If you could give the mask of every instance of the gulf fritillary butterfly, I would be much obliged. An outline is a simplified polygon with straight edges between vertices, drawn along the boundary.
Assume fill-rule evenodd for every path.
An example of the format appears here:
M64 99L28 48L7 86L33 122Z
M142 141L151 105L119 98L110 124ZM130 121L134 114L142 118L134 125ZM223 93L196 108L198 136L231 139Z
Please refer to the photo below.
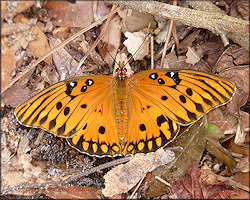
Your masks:
M179 131L181 125L188 125L196 121L213 108L223 105L230 100L234 94L236 89L233 83L227 80L201 72L188 70L168 69L159 69L144 71L127 78L125 66L121 65L117 70L114 78L108 76L98 75L84 76L70 79L59 82L49 87L20 105L16 109L15 114L19 122L23 125L30 127L41 128L60 137L65 138L71 146L83 153L98 157L108 156L127 155L142 152L150 152L155 151L159 148L164 146L174 138Z

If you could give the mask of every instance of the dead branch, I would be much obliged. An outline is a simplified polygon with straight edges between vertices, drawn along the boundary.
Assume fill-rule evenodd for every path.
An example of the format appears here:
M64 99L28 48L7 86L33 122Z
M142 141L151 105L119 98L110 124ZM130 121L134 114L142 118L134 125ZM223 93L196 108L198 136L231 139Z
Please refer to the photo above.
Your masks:
M178 21L186 25L210 30L212 32L218 34L228 33L229 34L236 33L238 40L235 39L236 42L240 40L245 41L241 38L249 38L249 21L244 20L231 17L220 12L215 12L201 11L185 8L180 7L155 1L106 1L119 6L133 9L152 14L157 15Z

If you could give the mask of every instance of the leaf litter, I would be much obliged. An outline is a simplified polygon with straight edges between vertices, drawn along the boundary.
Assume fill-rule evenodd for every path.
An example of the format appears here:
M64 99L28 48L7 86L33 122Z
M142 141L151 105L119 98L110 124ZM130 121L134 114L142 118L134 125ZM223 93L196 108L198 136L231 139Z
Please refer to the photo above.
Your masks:
M220 173L226 177L235 178L235 181L247 180L245 177L249 175L247 159L249 155L249 148L246 144L249 140L249 112L239 111L239 107L249 101L249 52L235 43L225 48L218 36L208 31L185 26L179 23L177 32L181 29L180 40L180 49L175 51L173 46L175 42L171 39L168 53L165 60L165 68L196 69L217 74L234 82L237 87L237 92L233 100L227 105L209 112L208 121L216 125L227 137L220 139L216 139L217 145L221 144L227 149L232 151L232 155L239 165L232 171L228 170L225 164L216 158L211 157L209 153L205 152L206 163L210 163L209 167L216 173ZM25 69L32 57L39 58L53 47L48 42L48 36L53 34L54 38L60 37L52 32L58 28L55 26L63 26L67 27L61 30L66 39L73 33L77 32L79 27L85 27L93 21L109 12L111 6L102 2L78 2L74 3L66 2L51 2L47 5L39 5L32 1L13 3L1 2L2 8L2 18L5 24L4 29L5 33L1 39L1 43L4 48L2 52L2 87L6 86L14 77ZM7 184L11 176L10 172L17 175L19 184L21 179L27 183L36 183L47 182L52 180L56 181L69 176L67 165L76 169L69 168L74 174L86 166L90 167L101 162L109 161L109 159L102 159L92 162L87 156L83 156L73 150L64 150L69 148L67 144L46 133L45 133L38 146L34 146L35 136L28 136L29 143L20 141L28 141L19 137L27 130L15 127L11 121L15 121L4 114L11 120L0 121L6 125L1 127L3 139L6 141L2 147L3 168L2 173L5 189L12 186ZM53 70L55 63L59 63L59 58L48 57L45 63L41 63L37 68L24 76L22 80L13 85L2 95L4 107L0 107L3 113L9 113L8 106L15 107L30 95L51 84L58 79L60 70ZM108 40L104 42L109 50L114 49L113 56L123 44L125 38L117 27L122 27L122 32L130 35L149 27L154 29L157 23L152 15L128 9L120 12L121 21L113 26L118 30L108 33ZM220 1L217 5L232 16L245 19L249 19L249 12L245 8L248 4L243 1L234 1L230 2ZM105 60L110 67L98 66L89 68L88 73L97 74L112 73L111 63L113 59L109 60L107 52ZM80 187L88 182L98 187L104 187L102 179L94 178L76 182L75 190L80 191ZM227 183L215 183L215 188L226 189L226 198L235 191ZM199 56L201 60L192 60L191 64L186 62L189 57L187 49L192 49L193 55ZM20 194L40 194L41 191L25 189L15 191ZM165 171L164 167L160 167L152 172L153 176L149 178L153 180L150 186L157 185L154 181L154 177L157 173ZM131 71L137 72L141 70L140 62L136 61L134 65L131 61ZM69 52L70 46L78 54L85 54L80 51L73 41L65 50ZM144 52L140 57L149 69L148 54ZM240 134L241 144L236 145L234 141L237 130ZM240 189L239 194L232 197L245 197L250 193ZM178 167L172 169L182 170L183 176L188 168L180 169L185 165L175 162ZM207 193L201 193L200 185L192 189L199 192L196 194L208 197ZM29 151L20 152L17 144L23 144ZM209 197L213 198L223 196L218 192ZM207 191L213 191L213 187L208 182ZM67 60L67 64L75 59L74 54ZM65 194L73 195L71 191L63 189ZM107 50L99 46L97 51L102 52ZM134 45L130 42L127 49L132 54L134 53L128 49ZM19 42L10 39L19 36ZM157 46L153 49L158 53L160 48ZM49 75L50 70L58 75ZM207 176L214 180L211 172ZM182 158L189 159L190 153ZM243 124L239 127L239 118ZM8 131L8 127L12 126L12 131ZM7 168L16 164L16 168ZM248 182L241 182L249 187ZM84 199L85 192L80 195ZM155 193L159 196L163 194L159 192ZM97 26L94 31L99 32ZM54 168L54 175L50 173ZM36 178L42 174L43 178ZM201 160L197 158L196 164ZM187 187L182 181L181 185ZM86 39L91 45L91 40ZM36 130L33 135L38 135ZM198 173L199 169L193 169ZM32 55L26 57L21 55ZM165 192L170 190L165 188ZM34 33L29 35L30 31ZM14 17L13 22L10 20ZM26 172L22 172L25 168ZM18 15L20 13L25 15Z

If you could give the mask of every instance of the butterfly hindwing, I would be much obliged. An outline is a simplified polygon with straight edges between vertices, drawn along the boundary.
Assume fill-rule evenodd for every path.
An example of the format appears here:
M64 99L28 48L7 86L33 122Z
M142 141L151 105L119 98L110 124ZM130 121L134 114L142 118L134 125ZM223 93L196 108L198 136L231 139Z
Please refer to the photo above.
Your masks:
M128 127L127 136L125 139L126 146L124 152L126 154L145 153L155 151L159 148L165 146L169 142L175 137L179 130L179 125L174 122L167 117L162 111L149 100L140 94L132 90L129 96L128 117Z
M87 119L85 120L86 122L82 129L77 132L73 137L67 139L68 143L73 147L80 151L80 152L98 156L106 156L110 155L112 156L117 155L121 155L120 150L120 146L116 129L116 125L114 115L113 104L114 106L114 99L111 93L107 94L102 100L95 108L91 113Z

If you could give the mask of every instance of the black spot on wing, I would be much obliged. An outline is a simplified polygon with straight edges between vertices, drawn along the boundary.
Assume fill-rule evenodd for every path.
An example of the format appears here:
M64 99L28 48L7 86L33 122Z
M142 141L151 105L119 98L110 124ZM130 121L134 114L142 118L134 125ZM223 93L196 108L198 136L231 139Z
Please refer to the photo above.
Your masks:
M161 115L157 117L157 124L160 128L161 126L161 124L167 121L165 117L163 116L165 115Z
M70 110L69 106L68 108L67 106L64 110L64 115L67 116L69 114Z
M187 110L187 114L190 119L193 120L197 120L197 115L196 114L191 112Z
M167 72L165 75L171 78L175 81L176 85L177 85L181 82L181 78L180 80L178 72Z
M85 130L87 127L87 122L82 129L83 130Z
M145 131L146 129L146 128L145 124L140 124L139 128L140 128L141 131Z
M52 130L56 125L56 118L52 120L51 120L49 124L49 130Z
M72 93L73 88L77 86L77 82L75 81L72 82L68 83L67 82L66 87L67 87L65 93L69 96L71 96L71 91Z
M182 103L186 103L186 99L184 95L180 95L179 98Z
M66 123L64 123L59 129L58 127L57 134L59 135L63 135L65 132L66 127Z
M147 109L148 109L152 106L147 105Z
M86 108L88 106L86 104L82 104L81 107L82 108Z
M39 122L40 126L41 125L46 121L47 121L48 115L47 115L43 117Z
M149 77L150 79L155 80L158 78L158 74L156 73L152 73Z
M159 78L158 81L158 83L162 85L166 83L165 82L162 78Z
M62 107L62 103L61 102L57 102L56 107L57 110L60 110Z
M82 86L81 91L82 92L86 92L87 88L87 86Z
M198 103L195 103L196 109L198 112L204 113L204 110L202 105Z
M87 79L86 82L85 82L87 86L90 86L94 84L94 81L91 79Z
M204 102L208 105L211 106L213 105L211 101L210 100L203 97L202 97Z
M105 132L105 127L101 126L100 126L98 131L100 134L104 134Z
M166 96L162 96L161 99L165 101L166 100L169 98Z
M193 93L192 89L188 88L187 90L186 88L186 93L190 96L194 95L193 94Z

